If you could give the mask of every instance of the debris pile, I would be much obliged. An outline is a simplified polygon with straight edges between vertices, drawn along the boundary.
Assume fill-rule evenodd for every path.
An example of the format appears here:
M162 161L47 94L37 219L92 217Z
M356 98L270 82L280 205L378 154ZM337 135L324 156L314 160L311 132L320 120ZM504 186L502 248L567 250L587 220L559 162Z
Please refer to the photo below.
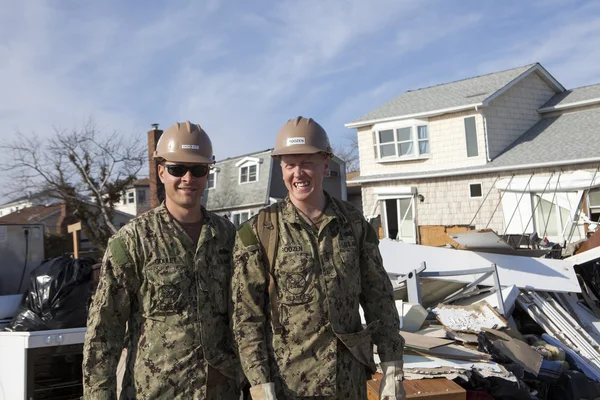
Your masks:
M600 274L600 247L589 248L575 255L560 259L420 246L383 240L380 246L385 267L392 281L401 323L400 330L405 342L404 372L407 398L454 399L558 400L573 399L600 399ZM377 373L369 383L369 399L376 399ZM444 284L447 290L440 290L440 284Z

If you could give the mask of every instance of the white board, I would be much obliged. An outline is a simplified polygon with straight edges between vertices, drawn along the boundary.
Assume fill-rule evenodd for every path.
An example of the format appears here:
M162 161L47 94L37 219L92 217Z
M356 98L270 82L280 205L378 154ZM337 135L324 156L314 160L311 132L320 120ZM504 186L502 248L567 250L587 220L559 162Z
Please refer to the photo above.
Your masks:
M385 269L390 273L396 273L404 275L411 271L419 268L422 262L426 262L427 271L455 271L484 268L493 264L497 265L501 286L514 286L523 289L553 292L571 292L580 293L581 289L573 269L574 263L570 261L528 257L486 253L401 243L387 239L382 239L379 246ZM482 274L474 274L439 278L451 281L469 283L480 277ZM493 280L490 276L483 284L493 286Z

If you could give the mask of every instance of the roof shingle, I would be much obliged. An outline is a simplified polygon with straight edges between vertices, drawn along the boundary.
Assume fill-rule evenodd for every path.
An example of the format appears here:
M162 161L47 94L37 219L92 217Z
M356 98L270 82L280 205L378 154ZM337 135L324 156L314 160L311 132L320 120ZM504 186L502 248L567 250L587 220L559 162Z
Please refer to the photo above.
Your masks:
M489 97L538 64L531 64L525 66L457 81L405 92L399 96L353 121L349 124L429 112L481 103Z
M576 103L596 99L600 99L600 84L597 84L571 89L553 96L550 100L541 107L541 109L552 107L557 107L564 106L568 104Z

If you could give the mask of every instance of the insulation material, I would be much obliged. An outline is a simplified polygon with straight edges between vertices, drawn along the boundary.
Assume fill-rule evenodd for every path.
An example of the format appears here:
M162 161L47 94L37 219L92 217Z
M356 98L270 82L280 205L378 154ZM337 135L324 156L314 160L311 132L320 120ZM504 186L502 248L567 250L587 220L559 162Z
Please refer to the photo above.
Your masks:
M507 328L508 324L488 303L481 303L476 305L464 306L440 305L432 310L436 315L438 320L448 329L458 332L476 333L481 332L483 328L500 329Z

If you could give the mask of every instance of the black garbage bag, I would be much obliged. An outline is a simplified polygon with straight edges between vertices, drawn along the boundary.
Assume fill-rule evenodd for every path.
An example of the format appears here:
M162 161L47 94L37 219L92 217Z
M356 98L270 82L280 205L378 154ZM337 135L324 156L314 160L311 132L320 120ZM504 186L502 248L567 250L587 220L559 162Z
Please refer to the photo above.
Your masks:
M31 272L28 292L24 297L16 315L11 322L5 329L9 331L33 331L85 327L86 325L89 299L92 292L92 267L95 262L92 258L73 259L67 255L46 260Z

